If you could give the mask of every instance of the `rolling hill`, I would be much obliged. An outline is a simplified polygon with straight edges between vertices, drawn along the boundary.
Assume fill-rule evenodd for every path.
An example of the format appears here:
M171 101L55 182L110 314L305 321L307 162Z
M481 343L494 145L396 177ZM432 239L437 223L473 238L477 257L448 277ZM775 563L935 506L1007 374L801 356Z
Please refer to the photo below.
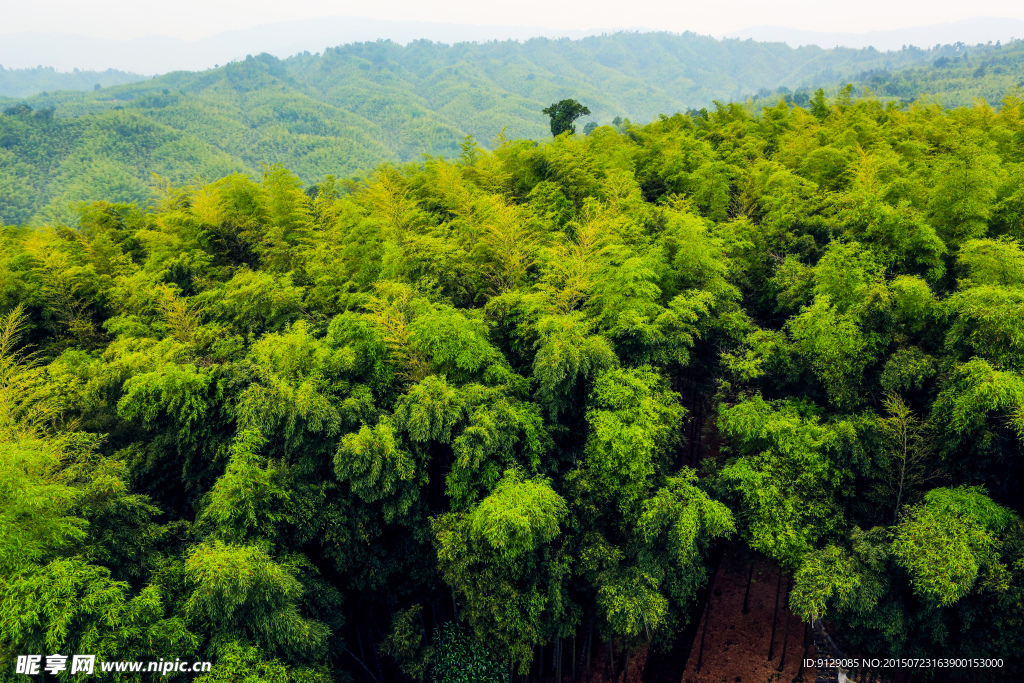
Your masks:
M148 76L112 69L100 71L86 70L59 71L50 66L38 66L30 68L5 68L0 65L0 96L19 98L27 97L44 92L58 90L92 90L96 86L105 87L146 80Z
M455 156L466 134L488 146L497 137L543 139L549 134L542 107L570 96L590 106L593 121L607 125L615 116L642 122L679 111L711 106L713 102L782 96L797 104L807 103L812 87L882 77L888 81L937 86L924 75L946 68L950 74L1001 60L972 85L972 92L997 99L1021 79L1023 43L972 48L953 46L882 53L872 49L789 48L786 44L716 39L693 34L623 33L579 39L541 39L448 45L417 40L405 46L386 41L343 45L318 54L303 53L283 60L264 54L202 72L174 72L152 79L85 92L60 91L23 99L0 98L0 220L12 225L33 221L74 221L74 204L98 198L144 204L153 199L153 172L173 183L215 178L234 171L256 173L267 164L282 163L309 184L329 175L359 175L383 162L402 163L428 155Z

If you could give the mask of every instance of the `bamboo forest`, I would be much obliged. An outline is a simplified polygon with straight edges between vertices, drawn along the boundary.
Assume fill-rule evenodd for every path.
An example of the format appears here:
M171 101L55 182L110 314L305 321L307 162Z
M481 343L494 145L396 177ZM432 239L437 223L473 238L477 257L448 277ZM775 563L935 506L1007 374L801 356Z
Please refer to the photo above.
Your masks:
M454 154L380 165L363 176L325 175L309 183L281 163L192 182L153 177L151 203L79 202L73 221L43 220L0 229L0 681L29 681L14 670L17 655L89 652L101 660L210 659L214 667L201 675L122 673L115 680L301 683L639 681L641 666L697 629L721 552L772 565L771 593L801 624L785 636L798 645L811 624L822 624L847 655L905 659L966 658L1020 666L1024 649L1024 248L1024 100L1018 95L956 108L882 98L851 86L796 102L770 93L754 104L722 103L637 124L623 119L538 140L466 136ZM921 669L916 680L1000 681L1005 669ZM44 680L81 680L66 670Z

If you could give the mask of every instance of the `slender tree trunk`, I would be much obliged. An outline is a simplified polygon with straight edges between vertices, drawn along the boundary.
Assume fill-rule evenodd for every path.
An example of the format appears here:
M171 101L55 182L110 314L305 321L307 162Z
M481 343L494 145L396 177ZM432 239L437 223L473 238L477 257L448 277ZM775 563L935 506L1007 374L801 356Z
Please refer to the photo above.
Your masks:
M789 636L791 625L791 615L787 614L784 614L786 625L784 638L778 671L783 671L785 667L785 662L787 653ZM791 590L792 576L787 578L786 597L786 601L788 604L788 598Z
M538 683L544 683L544 646L542 643L540 646L539 652L538 677Z
M380 680L374 674L366 663L366 659L364 651L361 633L361 628L356 627L357 641L359 646L360 656L358 657L346 647L345 650L351 657L357 661L364 670L367 683L372 680L375 683L380 683Z
M590 620L584 646L581 652L580 667L583 676L585 680L589 671L591 660L591 649L595 618L593 615Z
M366 675L368 679L374 681L374 683L380 683L374 675L366 664L350 650L346 647L344 647L344 652L350 656L354 660L363 668Z
M365 666L366 659L364 651L363 643L361 635L361 628L357 626L356 630L357 632L357 640L359 648L360 658L361 662L363 665L364 669L367 669L366 673L369 673L368 667ZM369 680L367 677L367 681Z
M562 648L563 638L560 637L556 639L555 646L555 679L556 683L562 683L562 662L563 656Z
M804 670L805 666L804 663L807 658L807 651L808 645L811 640L810 633L810 624L805 624L803 639L803 646L801 652L800 666L795 680L802 683L804 680Z
M630 657L631 653L628 648L623 648L621 655L621 667L623 683L626 683L628 676L629 668L631 661ZM615 680L618 681L618 675L616 675Z
M374 658L375 666L379 680L383 681L385 678L383 674L381 663L377 650L375 643L371 639L370 647L372 654L373 652Z
M768 656L768 660L770 661L774 659L774 647L776 631L776 627L779 603L779 599L782 587L781 578L782 580L782 572L780 567L777 577L777 587L771 632L771 641Z
M576 656L577 636L575 631L572 637L572 653L570 658L571 660L571 677L574 682L575 683L576 679L577 666L576 665Z
M612 638L609 638L607 642L608 654L607 670L610 679L614 680L614 660L613 645Z
M704 621L701 633L701 637L699 650L697 667L696 671L699 673L702 668L706 634L707 629L710 618L712 599L712 593L709 591L706 605L704 613Z
M694 411L694 415L691 434L690 453L690 458L695 466L699 464L700 454L700 444L701 446L700 435L704 421L703 419L704 405L702 401L695 400ZM696 380L694 383L694 390L696 393Z
M744 598L742 610L742 614L749 614L749 597L754 569L754 562L752 558L750 565Z
M897 493L896 506L894 511L893 520L894 526L898 521L899 510L901 506L906 475L909 446L906 431L904 428L901 432L901 453L900 476Z

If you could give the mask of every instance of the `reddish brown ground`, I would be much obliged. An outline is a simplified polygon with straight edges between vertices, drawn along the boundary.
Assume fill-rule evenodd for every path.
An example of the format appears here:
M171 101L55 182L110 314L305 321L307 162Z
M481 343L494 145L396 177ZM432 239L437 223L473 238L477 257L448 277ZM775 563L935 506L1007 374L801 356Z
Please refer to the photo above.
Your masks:
M803 657L813 657L813 645L805 645L804 624L787 609L786 576L782 576L773 658L768 660L779 571L773 564L762 558L753 561L754 570L748 601L748 612L744 614L742 608L752 561L738 557L735 544L729 546L715 575L710 596L711 605L701 656L701 639L705 618L703 614L686 668L680 663L679 677L674 679L674 683L791 683L798 681L814 683L816 672L813 668L800 669ZM588 675L579 679L585 683L609 683L606 644L594 642L594 653ZM645 649L634 654L625 682L621 674L615 683L640 683L647 654ZM784 641L787 645L783 670L779 671ZM571 674L565 666L563 683L571 683ZM548 671L544 679L554 682L554 676ZM787 621L789 625L788 641L786 637Z
M772 626L779 575L779 569L764 559L755 560L746 615L742 610L751 563L740 559L731 547L725 555L714 580L711 596L710 614L707 620L703 652L701 657L701 631L705 625L703 619L687 665L680 678L683 683L790 683L797 680L814 682L815 669L800 669L803 656L813 656L813 646L807 646L805 655L804 625L786 606L786 577L782 576L775 636L773 658L768 660L771 644ZM783 657L783 644L786 643L783 670L779 670ZM786 636L787 622L789 630L788 642Z

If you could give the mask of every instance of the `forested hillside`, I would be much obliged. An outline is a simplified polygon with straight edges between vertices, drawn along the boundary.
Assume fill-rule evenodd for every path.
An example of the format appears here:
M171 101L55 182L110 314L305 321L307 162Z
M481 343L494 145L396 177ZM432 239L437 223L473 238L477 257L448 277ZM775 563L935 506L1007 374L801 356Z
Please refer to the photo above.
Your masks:
M859 75L858 80L878 95L911 100L929 94L945 106L969 106L979 97L995 103L1005 95L1024 88L1024 50L1019 40L1008 45L980 50L957 44L957 54L940 56L931 63L892 73L885 70L874 70Z
M152 210L98 201L82 208L79 227L5 228L0 245L0 441L0 677L11 681L15 653L92 651L102 659L213 658L218 664L198 681L506 681L610 650L621 670L643 646L666 647L694 613L712 545L728 537L779 564L794 580L789 604L803 619L823 618L861 656L998 658L1019 667L1024 649L1024 527L1021 520L1024 420L1024 104L1018 99L950 111L935 105L898 106L844 95L808 110L780 105L753 116L740 105L544 142L504 140L490 153L466 139L457 158L381 167L363 181L324 179L308 187L281 165L195 184L165 184ZM992 670L947 671L954 679L983 682ZM129 113L106 114L124 126Z
M897 101L905 104L922 99L949 107L971 106L979 99L996 104L1009 94L1020 94L1024 88L1024 41L1015 41L1007 45L970 46L959 43L928 53L912 47L905 50L928 56L920 65L894 71L887 68L866 70L849 79L857 93L871 93L885 101ZM807 88L795 92L783 86L775 91L761 90L755 99L756 104L772 106L781 98L791 104L806 105L812 95Z
M366 174L380 162L416 161L424 154L457 157L461 138L470 133L487 148L504 129L508 138L544 138L548 131L541 109L568 96L588 104L597 123L609 124L616 116L644 123L666 114L777 91L805 107L816 87L825 86L832 92L864 71L896 72L905 67L961 58L964 51L956 46L889 53L866 50L803 48L692 35L620 33L574 41L542 39L448 46L421 41L404 46L386 42L347 45L283 60L264 55L204 72L180 72L137 83L87 92L59 92L0 103L0 187L0 222L74 222L70 207L79 201L104 200L146 204L154 198L153 172L176 183L215 179L232 170L259 173L263 164L282 163L309 184L326 175ZM985 93L998 102L1012 78L1024 79L1023 43L1010 46L970 48L971 55L995 54L1016 59Z
M60 72L50 67L41 67L18 69L6 69L0 65L0 97L21 98L57 90L93 90L97 85L103 87L145 80L147 76L109 69L100 72L76 69L70 72Z

